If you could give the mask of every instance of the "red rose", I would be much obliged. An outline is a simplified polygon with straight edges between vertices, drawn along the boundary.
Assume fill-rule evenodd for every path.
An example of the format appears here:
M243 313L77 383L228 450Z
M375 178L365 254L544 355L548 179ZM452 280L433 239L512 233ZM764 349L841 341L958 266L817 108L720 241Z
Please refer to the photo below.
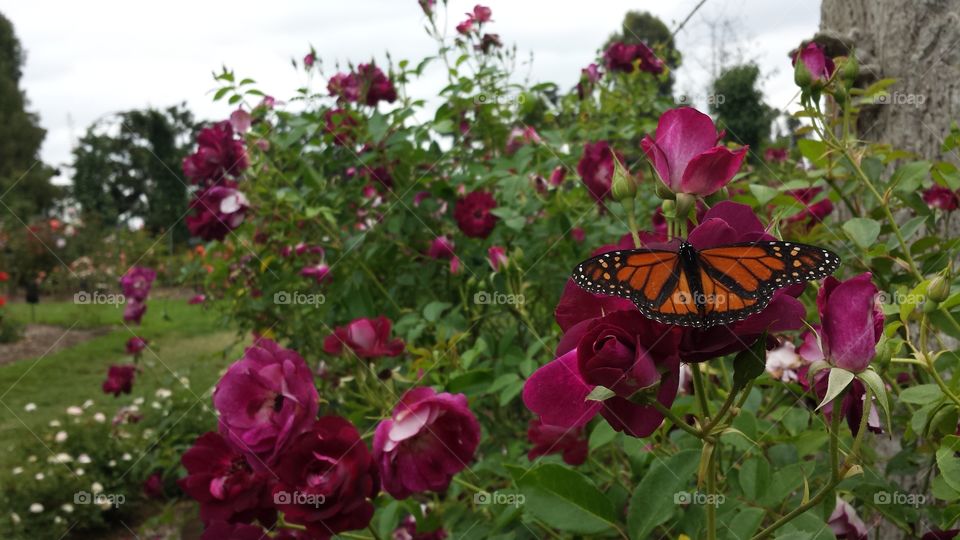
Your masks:
M497 221L497 217L489 212L497 206L495 198L489 193L482 191L474 191L457 201L454 211L454 217L461 231L468 237L485 238L493 231Z

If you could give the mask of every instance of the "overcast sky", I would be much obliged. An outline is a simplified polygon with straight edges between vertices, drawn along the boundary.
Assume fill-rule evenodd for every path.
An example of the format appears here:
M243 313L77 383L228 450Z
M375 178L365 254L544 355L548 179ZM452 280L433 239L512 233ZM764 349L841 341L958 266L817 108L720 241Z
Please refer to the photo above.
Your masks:
M205 0L150 2L106 0L90 2L2 0L0 10L12 22L27 54L22 85L47 134L41 158L54 165L68 163L76 140L90 123L111 112L149 106L164 107L184 100L199 119L224 119L231 110L225 103L212 103L212 71L225 64L242 76L256 79L263 90L281 100L304 83L304 74L291 68L290 58L301 58L312 44L330 71L336 61L380 59L388 49L395 60L407 58L415 61L435 52L434 43L423 31L425 19L415 0L232 1ZM772 2L765 0L708 0L676 36L685 64L677 71L675 92L702 97L718 62L756 61L764 74L763 86L769 105L783 109L795 95L787 52L815 32L819 21L819 0ZM489 0L494 22L489 31L499 33L505 44L516 43L521 59L533 54L533 64L517 70L534 81L555 81L564 89L576 83L581 68L593 60L597 49L618 26L629 9L652 11L673 29L691 12L700 0L605 0L588 2L563 0ZM412 95L427 98L436 94L444 78L436 72L411 87ZM449 31L477 1L450 0L447 23Z

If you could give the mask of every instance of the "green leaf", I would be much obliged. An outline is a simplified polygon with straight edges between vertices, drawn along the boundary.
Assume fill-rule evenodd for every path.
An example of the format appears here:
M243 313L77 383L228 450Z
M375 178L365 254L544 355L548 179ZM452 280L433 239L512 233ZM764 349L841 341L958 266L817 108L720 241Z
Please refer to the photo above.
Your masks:
M873 395L883 411L886 419L887 429L887 433L893 433L892 426L892 420L890 412L890 406L885 384L879 374L875 371L871 369L867 369L856 376L870 388Z
M758 501L765 493L769 485L771 477L770 467L766 460L761 457L755 457L746 461L741 465L738 476L740 485L745 496L752 501Z
M926 161L908 162L896 169L891 179L891 187L895 186L896 190L903 192L910 193L919 190L931 167L931 163Z
M543 521L560 530L583 534L595 534L607 531L615 526L617 515L612 503L596 487L592 482L579 473L567 467L555 464L544 464L530 471L518 479L517 483L525 498L524 509Z
M767 336L765 332L751 347L739 353L734 359L733 392L737 392L743 388L752 380L764 373L765 369L766 347Z
M699 450L682 450L665 461L659 460L652 465L634 491L628 508L627 525L630 538L637 539L648 539L657 526L667 521L677 508L675 497L690 485L699 464Z
M615 392L605 387L598 385L591 391L585 399L589 401L605 401L615 396Z
M942 439L940 448L936 452L936 460L942 476L945 482L955 491L960 491L960 460L955 455L956 451L960 451L960 437L953 435L948 435Z
M825 158L826 146L823 141L808 139L799 139L797 144L802 156L806 158L819 168L825 168L827 163Z
M608 444L616 437L617 433L607 422L599 422L590 434L589 441L589 448L591 452Z
M842 227L849 237L860 247L866 249L873 245L879 235L881 227L880 223L875 220L867 218L853 218L846 221Z
M902 390L899 395L899 400L905 403L923 405L935 402L943 398L944 394L937 384L924 384L907 388Z
M834 400L854 379L854 373L840 368L835 367L830 369L828 376L828 387L827 392L822 402L818 405L817 410L821 408L826 404Z
M437 301L433 301L426 305L423 310L424 316L425 319L430 322L435 322L439 320L441 313L453 305L449 302Z
M779 194L778 190L771 187L758 184L749 184L749 189L754 196L761 205L765 205L771 200Z

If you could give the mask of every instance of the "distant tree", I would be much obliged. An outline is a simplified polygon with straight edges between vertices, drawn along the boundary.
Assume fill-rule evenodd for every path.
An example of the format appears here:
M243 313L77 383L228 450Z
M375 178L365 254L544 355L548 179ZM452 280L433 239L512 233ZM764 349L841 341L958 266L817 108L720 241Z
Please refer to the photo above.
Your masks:
M181 217L187 205L187 187L180 165L190 149L195 124L191 113L182 104L161 110L150 109L121 112L98 121L89 127L74 151L73 195L85 219L111 226L128 223L134 219L141 219L148 230L160 235L172 226L174 241L186 240L187 233Z
M763 94L758 85L760 73L759 68L754 64L745 64L724 69L713 84L713 93L709 109L716 117L718 125L727 132L725 137L740 144L749 145L755 154L769 141L772 122L776 115L776 111L763 102Z
M660 90L662 95L671 95L674 81L672 71L681 64L682 56L676 48L673 36L670 30L664 22L656 16L648 12L630 11L625 14L620 30L611 34L604 46L604 50L615 42L634 43L642 42L653 48L657 55L670 67L671 73L669 77L661 86Z
M39 126L37 115L26 111L27 99L19 85L25 56L11 22L0 13L0 203L0 221L18 226L36 216L48 213L61 191L50 182L56 171L40 161L39 152L47 131Z

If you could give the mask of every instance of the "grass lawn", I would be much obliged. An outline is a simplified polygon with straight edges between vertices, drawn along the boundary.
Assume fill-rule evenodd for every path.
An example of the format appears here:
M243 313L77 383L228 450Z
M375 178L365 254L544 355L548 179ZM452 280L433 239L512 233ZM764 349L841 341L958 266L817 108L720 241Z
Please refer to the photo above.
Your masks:
M37 305L33 317L29 306L21 304L7 305L9 316L23 323L34 323L80 328L111 327L109 332L69 348L38 358L20 360L0 367L0 440L4 451L0 453L0 467L19 454L16 450L17 441L35 440L35 433L54 419L62 419L67 408L92 399L96 410L112 410L131 403L136 396L151 397L159 387L191 393L209 405L209 393L220 372L240 355L242 348L234 332L222 326L215 311L188 305L185 300L156 298L148 301L148 309L141 326L125 326L122 320L122 309L104 305L78 305L71 302L49 303ZM142 369L134 384L133 394L116 397L102 393L100 388L110 364L130 362L131 357L125 354L125 342L136 334L150 341L140 363ZM34 411L25 410L30 402L36 406ZM179 377L187 377L189 386L185 386Z

